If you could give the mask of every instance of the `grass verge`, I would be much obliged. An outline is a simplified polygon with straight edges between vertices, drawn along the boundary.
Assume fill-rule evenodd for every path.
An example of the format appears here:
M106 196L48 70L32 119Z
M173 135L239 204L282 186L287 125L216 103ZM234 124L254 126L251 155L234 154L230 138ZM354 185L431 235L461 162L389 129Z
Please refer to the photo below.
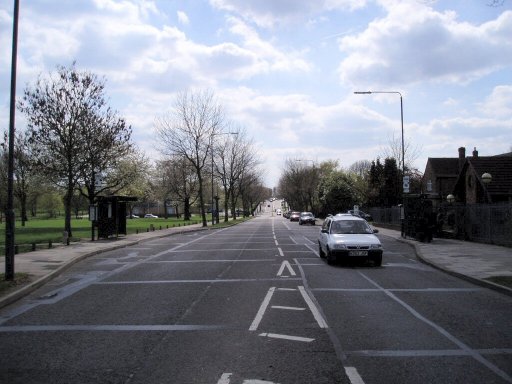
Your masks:
M512 288L512 276L494 276L492 277L484 279L500 285L510 288Z

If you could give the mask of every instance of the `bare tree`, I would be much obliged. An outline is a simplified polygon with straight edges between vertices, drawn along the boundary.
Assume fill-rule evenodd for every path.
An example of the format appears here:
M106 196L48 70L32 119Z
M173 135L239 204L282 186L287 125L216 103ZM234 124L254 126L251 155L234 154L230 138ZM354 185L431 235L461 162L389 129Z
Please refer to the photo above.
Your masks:
M215 173L222 185L225 197L224 206L225 215L224 216L224 221L228 221L228 209L231 205L231 213L234 219L236 216L236 203L242 191L239 187L241 178L245 175L250 174L260 163L252 140L248 138L245 130L240 128L234 129L229 130L237 135L225 135L223 140L216 149Z
M159 162L157 166L162 177L162 187L167 199L172 202L176 210L177 217L179 217L179 204L183 204L183 210L184 220L190 220L191 216L191 206L195 203L198 198L199 185L196 172L188 160L182 157L176 156L169 159Z
M92 164L92 150L109 158L109 151L119 142L123 145L128 142L132 130L107 107L104 93L105 81L91 73L77 70L74 63L68 68L59 66L56 72L46 77L40 76L35 86L26 88L19 108L27 117L29 137L36 160L35 164L40 173L64 190L65 222L65 229L72 237L71 220L71 203L74 192L86 174L99 164ZM91 137L91 132L99 133L99 137ZM89 141L93 141L94 146L90 145ZM109 134L103 135L108 130Z
M381 158L394 158L396 161L399 168L402 163L402 144L401 137L396 137L394 132L388 143L388 147L381 148L382 154ZM409 170L413 168L413 164L420 155L421 149L418 145L414 146L410 141L404 140L404 146L405 166L406 170L409 169Z
M222 109L211 91L198 91L196 92L184 92L177 95L173 108L166 116L158 119L156 125L158 136L160 140L162 153L168 156L176 155L187 159L196 172L199 186L199 199L203 226L207 227L204 193L204 177L203 173L208 162L215 136L220 132L224 120Z

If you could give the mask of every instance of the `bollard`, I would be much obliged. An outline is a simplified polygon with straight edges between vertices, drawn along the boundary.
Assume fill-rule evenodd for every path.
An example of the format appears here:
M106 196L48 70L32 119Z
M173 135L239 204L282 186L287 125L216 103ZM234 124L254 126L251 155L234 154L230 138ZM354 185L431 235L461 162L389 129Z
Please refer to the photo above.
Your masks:
M32 243L32 251L35 251L36 249L36 243Z
M63 231L62 236L62 243L66 245L69 245L69 238L68 233L67 231Z
M52 240L49 240L49 243L48 248L51 249L52 247Z
M162 230L162 226L160 224L159 229L160 230Z
M140 233L139 232L138 228L137 230L136 228L136 234Z
M16 245L14 247L14 253L17 254L19 253L19 247L20 246Z

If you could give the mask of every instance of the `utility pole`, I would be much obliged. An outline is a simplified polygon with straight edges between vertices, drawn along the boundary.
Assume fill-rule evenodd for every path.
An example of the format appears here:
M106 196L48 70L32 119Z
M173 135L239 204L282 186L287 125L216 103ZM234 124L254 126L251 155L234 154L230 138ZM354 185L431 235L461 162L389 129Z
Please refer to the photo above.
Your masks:
M19 5L19 0L14 0L13 27L12 59L11 70L10 110L9 133L8 173L7 205L5 214L6 218L5 237L5 280L13 280L15 275L14 266L15 244L15 218L13 198L14 174L14 152L15 130L16 88L17 47L18 31Z

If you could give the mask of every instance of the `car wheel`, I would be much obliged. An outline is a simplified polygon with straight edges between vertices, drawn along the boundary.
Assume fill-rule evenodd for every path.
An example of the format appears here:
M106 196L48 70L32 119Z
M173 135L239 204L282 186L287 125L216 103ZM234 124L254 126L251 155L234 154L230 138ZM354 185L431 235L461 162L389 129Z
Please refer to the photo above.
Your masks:
M334 265L336 261L336 257L332 255L328 248L326 254L327 263L330 265Z
M320 259L321 258L325 258L326 257L325 252L323 252L322 248L319 242L318 246Z
M378 255L380 256L375 256L373 259L374 266L378 267L381 266L382 262L382 255Z

